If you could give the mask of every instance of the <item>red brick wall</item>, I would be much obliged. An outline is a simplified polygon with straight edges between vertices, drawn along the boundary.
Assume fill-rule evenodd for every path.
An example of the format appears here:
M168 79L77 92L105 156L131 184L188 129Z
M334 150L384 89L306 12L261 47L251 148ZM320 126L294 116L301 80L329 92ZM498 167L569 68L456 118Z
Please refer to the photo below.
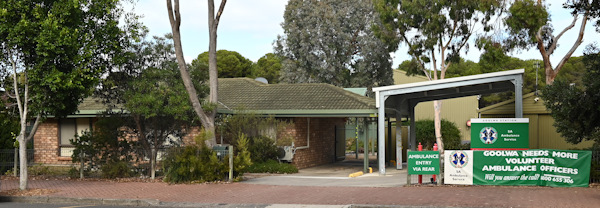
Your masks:
M310 119L310 146L305 149L300 149L296 151L292 164L301 169L331 163L335 161L335 126L345 125L345 118L295 118L292 119L294 124L286 129L284 134L291 136L294 140L295 147L300 147L307 146L308 120ZM58 157L59 142L58 121L55 119L48 119L40 125L34 137L34 144L35 152L34 161L38 163L62 165L72 164L70 157ZM197 127L190 129L187 135L182 138L184 145L195 144L194 137L198 135L200 129Z
M58 120L49 118L40 124L33 139L34 145L34 162L37 163L49 164L62 165L67 165L72 164L71 157L59 157L59 143Z
M310 119L310 144L308 148L304 149L298 149L295 154L292 163L294 165L299 169L311 167L335 162L335 125L343 125L345 122L345 118L294 118L294 126L286 131L287 134L293 135L294 139L294 143L296 147L307 146L308 120Z
M200 130L201 128L197 126L192 126L187 130L187 134L186 135L182 137L182 145L194 145L196 144L195 137L199 135L200 134Z

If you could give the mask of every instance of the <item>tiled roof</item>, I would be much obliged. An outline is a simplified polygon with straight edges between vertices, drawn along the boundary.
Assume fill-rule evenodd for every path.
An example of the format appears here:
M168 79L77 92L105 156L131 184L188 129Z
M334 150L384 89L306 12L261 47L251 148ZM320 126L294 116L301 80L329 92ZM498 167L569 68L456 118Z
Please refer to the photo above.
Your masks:
M247 78L223 78L219 80L218 96L220 102L218 107L233 110L241 108L245 110L372 110L376 109L374 99L359 95L329 84L314 83L300 84L266 84Z
M86 98L78 105L78 109L79 111L90 110L103 110L107 109L107 106L102 103L101 99L99 99L91 96Z
M220 78L218 92L219 104L218 109L220 113L232 113L237 110L245 110L268 114L276 114L288 116L342 116L366 116L376 113L375 100L371 98L365 97L329 84L314 83L304 84L265 84L249 78ZM102 103L100 99L92 97L87 97L78 107L77 115L94 115L102 112L106 110L107 106Z

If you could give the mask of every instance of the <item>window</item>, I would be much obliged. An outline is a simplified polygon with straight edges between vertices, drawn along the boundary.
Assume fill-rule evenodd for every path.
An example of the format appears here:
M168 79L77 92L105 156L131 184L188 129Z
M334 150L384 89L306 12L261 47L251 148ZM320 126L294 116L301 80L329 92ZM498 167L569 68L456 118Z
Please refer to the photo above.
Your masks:
M66 118L59 121L60 134L59 132L59 156L64 157L71 157L72 154L75 147L69 142L75 138L75 135L82 135L85 131L89 131L91 128L91 118Z

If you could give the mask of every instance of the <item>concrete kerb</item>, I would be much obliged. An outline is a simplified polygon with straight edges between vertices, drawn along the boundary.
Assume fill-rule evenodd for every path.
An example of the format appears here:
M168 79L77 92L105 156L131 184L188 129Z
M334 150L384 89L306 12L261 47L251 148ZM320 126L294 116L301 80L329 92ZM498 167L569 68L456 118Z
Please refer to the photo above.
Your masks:
M0 202L7 202L30 203L38 203L61 204L85 204L98 205L121 206L137 206L141 207L160 206L160 200L144 199L113 199L91 198L81 198L61 197L39 196L0 196Z
M323 205L301 204L233 204L221 203L217 204L184 202L160 202L159 200L129 199L112 199L90 198L51 197L47 196L0 196L0 202L36 203L53 204L75 204L96 205L119 206L146 207L202 207L239 208L254 208L258 207L265 208L289 208L293 207L312 208L393 208L437 208L440 206L417 206L395 205L375 205L359 204L337 205Z
M144 207L205 207L210 208L214 207L227 208L290 208L294 207L313 208L345 208L356 207L353 205L325 205L293 204L234 204L220 203L216 204L206 203L180 202L161 202L157 200L129 199L112 199L90 198L53 197L47 196L0 196L0 202L12 202L38 204L71 204L94 205L119 206ZM370 205L364 206L360 205L359 207L378 207Z

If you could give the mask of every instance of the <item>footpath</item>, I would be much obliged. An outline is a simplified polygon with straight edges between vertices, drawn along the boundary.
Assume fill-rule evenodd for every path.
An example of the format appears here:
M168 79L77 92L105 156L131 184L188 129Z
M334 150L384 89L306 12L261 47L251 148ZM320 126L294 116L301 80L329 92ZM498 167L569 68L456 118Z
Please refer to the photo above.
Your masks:
M0 196L1 201L37 203L72 203L86 205L101 205L169 207L600 207L600 187L587 188L520 187L488 186L399 186L392 187L320 186L270 185L245 182L204 184L178 184L172 185L162 182L127 182L76 180L30 180L29 188L43 190L39 196ZM6 179L1 181L1 193L18 188L18 179ZM363 180L369 177L387 177L366 175L355 178L342 179L338 177L329 180L338 180L342 183Z

